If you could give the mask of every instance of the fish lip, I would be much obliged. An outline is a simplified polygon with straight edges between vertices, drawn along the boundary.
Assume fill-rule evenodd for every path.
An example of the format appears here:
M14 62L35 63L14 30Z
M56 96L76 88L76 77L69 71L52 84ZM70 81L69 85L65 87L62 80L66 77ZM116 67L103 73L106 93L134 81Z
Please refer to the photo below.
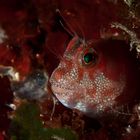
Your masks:
M73 92L74 94L76 89L68 89L61 87L53 85L52 84L51 88L54 95L60 100L63 99L61 100L65 100L62 98L66 98L64 96L69 96L68 100L69 99L70 100L72 100L74 96L70 94L67 94ZM76 106L77 102L77 100L74 104L73 102L73 108ZM69 103L68 102L68 104L69 104ZM67 100L67 99L66 99L66 100Z
M58 86L51 86L52 91L53 93L60 102L65 106L69 108L73 109L74 107L73 103L71 103L69 102L73 99L70 98L73 96L69 96L68 99L65 99L65 96L68 96L64 93L73 92L71 91L73 90L69 89L62 88Z
M61 100L64 100L68 102L68 99L66 97L70 98L69 99L70 101L73 96L67 93L73 93L74 91L70 89L66 89L58 86L51 86L51 89L53 93L61 103Z
M65 88L59 86L51 85L52 92L55 93L57 92L58 93L62 93L71 92L77 89L73 89ZM62 92L59 92L57 91L60 90Z

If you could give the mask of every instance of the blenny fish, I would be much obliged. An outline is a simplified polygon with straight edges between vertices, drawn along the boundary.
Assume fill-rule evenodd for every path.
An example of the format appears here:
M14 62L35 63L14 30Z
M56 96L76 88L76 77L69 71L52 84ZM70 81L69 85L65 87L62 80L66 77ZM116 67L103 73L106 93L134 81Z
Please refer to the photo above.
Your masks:
M123 105L133 102L138 99L139 87L140 74L139 73L137 60L136 59L129 50L129 45L125 41L112 39L101 39L97 41L90 41L83 39L76 35L70 40L70 41L58 66L53 72L50 78L51 88L54 94L63 105L67 107L72 109L76 109L87 114L98 114L106 112Z
M118 106L132 101L137 99L138 90L139 88L138 84L139 78L139 74L135 58L134 58L129 50L127 45L123 41L113 40L103 40L95 43L87 42L82 42L76 37L70 41L66 50L64 54L63 58L58 66L53 72L50 79L51 87L53 92L60 102L65 106L73 109L74 108L86 113L96 113L103 112L109 110L115 106Z

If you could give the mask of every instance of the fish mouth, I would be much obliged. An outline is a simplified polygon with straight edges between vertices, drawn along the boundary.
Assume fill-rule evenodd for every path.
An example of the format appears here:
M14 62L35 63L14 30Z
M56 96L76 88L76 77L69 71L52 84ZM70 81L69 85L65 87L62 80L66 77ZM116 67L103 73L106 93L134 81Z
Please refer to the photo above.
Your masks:
M102 112L102 110L97 109L101 103L97 103L90 105L89 102L85 102L81 99L82 100L77 99L74 95L76 94L72 95L71 93L75 93L74 90L62 88L63 87L58 87L53 85L51 86L53 93L56 97L64 106L72 109L76 109L84 113L95 114L93 115L100 113L98 112Z
M65 106L69 108L73 108L73 101L72 103L73 99L73 96L74 90L70 89L66 89L61 87L55 86L52 85L51 88L53 93L60 102Z
M77 95L75 90L73 89L68 89L61 87L53 85L51 86L52 90L53 93L60 102L65 106L72 109L74 108L82 111L83 112L87 112L85 111L86 109L86 105L87 107L86 103L83 102L81 98L81 100L77 98L79 97L75 95Z
M52 84L51 88L53 93L56 94L62 94L72 92L73 92L75 91L71 89L61 88L63 87L53 86Z

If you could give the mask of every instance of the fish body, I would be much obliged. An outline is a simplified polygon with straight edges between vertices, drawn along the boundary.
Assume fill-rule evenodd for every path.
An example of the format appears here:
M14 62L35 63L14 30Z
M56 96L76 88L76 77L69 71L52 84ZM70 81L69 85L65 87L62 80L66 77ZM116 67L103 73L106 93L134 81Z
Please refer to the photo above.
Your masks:
M51 87L54 94L63 105L67 107L72 109L76 109L87 114L99 114L102 112L106 112L113 109L116 106L120 106L128 103L135 100L137 97L139 87L138 83L139 79L139 72L137 67L136 60L132 55L128 48L128 45L124 41L112 40L111 39L107 40L102 40L94 42L95 41L85 41L76 36L69 43L65 52L64 53L63 57L58 66L53 72L50 78Z

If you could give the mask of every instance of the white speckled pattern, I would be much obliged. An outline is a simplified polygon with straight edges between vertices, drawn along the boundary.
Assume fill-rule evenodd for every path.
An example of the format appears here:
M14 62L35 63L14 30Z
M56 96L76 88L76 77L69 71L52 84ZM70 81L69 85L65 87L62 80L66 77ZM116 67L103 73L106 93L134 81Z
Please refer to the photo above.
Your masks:
M83 112L88 112L89 108L94 108L96 112L100 112L105 110L107 108L111 108L115 103L115 99L122 93L125 86L125 78L123 77L118 81L113 81L107 78L104 74L104 73L99 71L92 76L94 77L89 77L89 75L86 71L84 72L82 77L79 77L79 71L77 66L75 65L72 66L72 69L71 69L63 75L62 76L60 79L56 79L55 77L55 73L60 69L62 68L61 62L59 66L55 71L54 71L50 79L51 84L52 86L52 90L53 92L62 104L68 107L77 109Z

